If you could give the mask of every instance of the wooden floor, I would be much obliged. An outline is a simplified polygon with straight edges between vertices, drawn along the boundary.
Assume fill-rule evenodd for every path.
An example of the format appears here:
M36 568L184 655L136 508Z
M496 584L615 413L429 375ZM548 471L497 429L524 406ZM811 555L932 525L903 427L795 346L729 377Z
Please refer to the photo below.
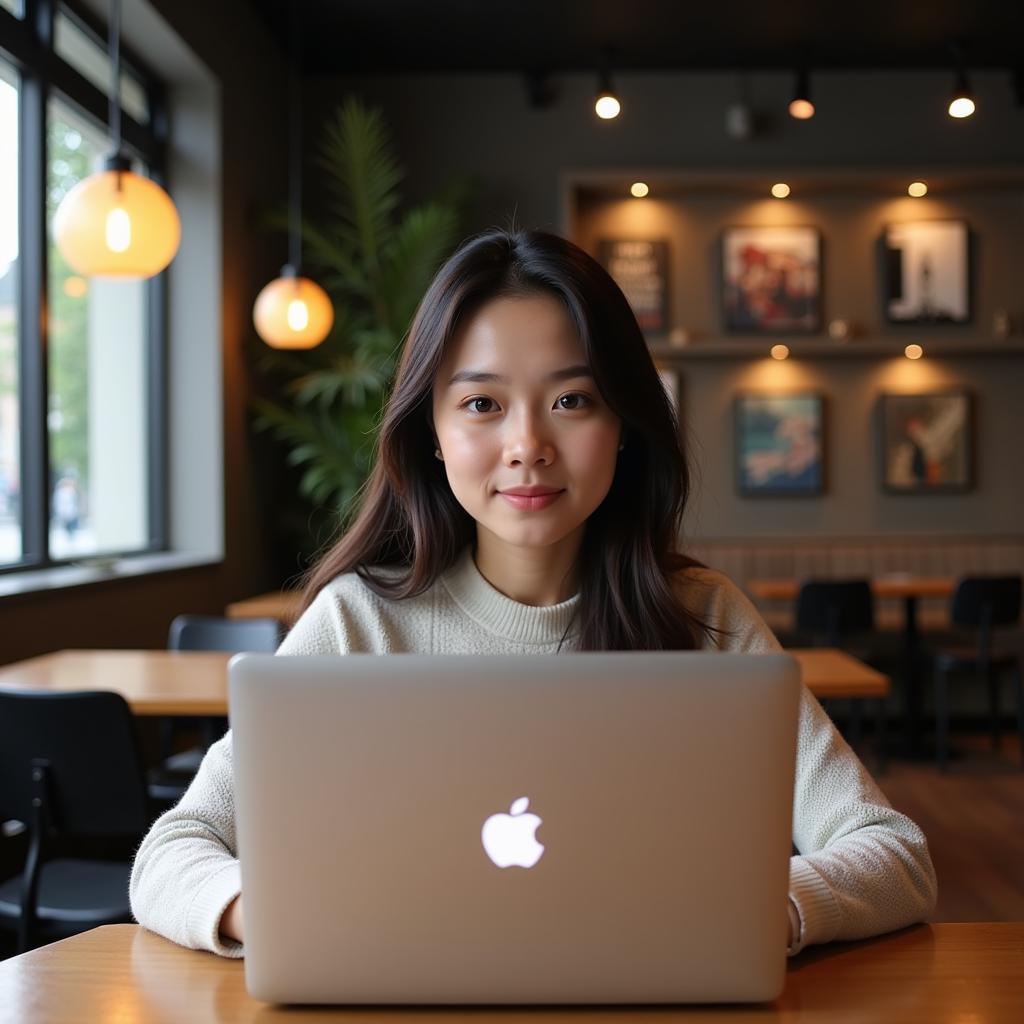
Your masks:
M934 762L890 761L887 772L876 779L893 806L911 817L926 832L939 883L939 896L934 921L1024 921L1024 771L1020 770L1020 746L1015 737L1004 737L1000 754L993 753L987 736L954 736L955 757L945 775L939 773Z

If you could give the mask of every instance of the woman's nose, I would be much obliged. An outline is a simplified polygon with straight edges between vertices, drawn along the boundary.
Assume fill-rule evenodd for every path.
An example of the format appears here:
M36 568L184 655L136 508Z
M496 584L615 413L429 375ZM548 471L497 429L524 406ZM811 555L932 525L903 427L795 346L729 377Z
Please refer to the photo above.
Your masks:
M550 464L554 456L553 446L549 438L532 417L520 417L511 424L506 440L504 455L506 465L523 465Z

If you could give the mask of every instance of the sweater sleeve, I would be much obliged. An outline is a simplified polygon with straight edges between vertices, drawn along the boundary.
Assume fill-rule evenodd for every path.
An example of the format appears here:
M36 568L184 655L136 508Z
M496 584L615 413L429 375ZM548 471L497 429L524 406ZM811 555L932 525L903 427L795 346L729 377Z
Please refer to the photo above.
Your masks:
M793 815L793 841L797 854L790 859L790 896L799 918L800 933L788 952L795 954L809 944L863 938L893 930L926 919L936 906L936 878L925 837L914 821L895 811L811 692L803 686L800 705ZM747 597L723 575L708 571L694 573L696 589L689 588L695 611L724 632L712 637L712 647L743 653L763 653L783 649Z
M141 925L189 948L208 950L227 957L242 957L243 945L220 935L221 916L241 891L241 876L237 857L231 732L210 747L182 800L155 821L135 855L128 890L133 914ZM278 650L279 655L344 653L347 649L344 625L337 603L326 588L300 619Z

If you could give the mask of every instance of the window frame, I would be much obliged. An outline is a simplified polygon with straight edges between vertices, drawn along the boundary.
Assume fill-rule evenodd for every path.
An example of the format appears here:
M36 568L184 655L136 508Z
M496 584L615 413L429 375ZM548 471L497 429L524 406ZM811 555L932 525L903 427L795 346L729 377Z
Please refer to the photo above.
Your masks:
M143 547L55 559L49 551L50 503L50 454L47 415L49 397L48 362L48 245L46 215L47 159L47 109L53 95L106 127L110 106L106 94L60 57L54 48L54 25L58 8L106 50L106 25L74 0L25 0L22 19L0 7L0 54L15 66L19 79L19 129L18 206L19 222L18 386L21 559L0 566L0 575L85 563L92 557L103 560L149 555L169 550L170 532L168 514L167 273L163 272L146 281L146 339L145 366L147 453L146 494L148 519L147 542ZM141 125L121 106L123 148L144 162L151 178L166 188L166 158L169 127L165 88L157 76L121 39L122 66L144 86L149 109L149 125Z

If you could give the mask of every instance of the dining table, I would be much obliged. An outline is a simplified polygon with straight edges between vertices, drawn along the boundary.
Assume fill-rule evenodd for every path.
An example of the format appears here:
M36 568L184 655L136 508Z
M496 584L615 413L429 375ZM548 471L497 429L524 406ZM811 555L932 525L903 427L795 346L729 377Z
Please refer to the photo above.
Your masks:
M0 962L0 1024L129 1024L246 1024L257 1021L280 1024L609 1024L971 1024L1020 1024L1024 1003L1024 922L955 922L918 925L876 938L809 947L788 961L782 995L770 1002L745 1005L555 1006L375 1006L371 1007L275 1006L258 1001L246 992L243 961L185 948L133 924L106 925Z
M228 665L231 653L153 650L104 650L70 649L53 652L0 667L0 688L57 692L89 690L111 690L122 694L134 713L145 716L222 716L228 713ZM828 648L788 649L799 663L804 684L819 698L886 699L890 689L890 678L841 650Z
M953 576L922 575L906 572L892 572L871 577L868 581L875 599L898 599L903 603L902 654L906 701L906 716L903 753L911 757L921 757L923 753L922 732L922 687L920 665L923 650L919 617L920 600L925 599L948 599L953 595L957 581ZM745 588L749 593L760 600L795 601L804 580L795 577L777 578L751 578L746 581Z

